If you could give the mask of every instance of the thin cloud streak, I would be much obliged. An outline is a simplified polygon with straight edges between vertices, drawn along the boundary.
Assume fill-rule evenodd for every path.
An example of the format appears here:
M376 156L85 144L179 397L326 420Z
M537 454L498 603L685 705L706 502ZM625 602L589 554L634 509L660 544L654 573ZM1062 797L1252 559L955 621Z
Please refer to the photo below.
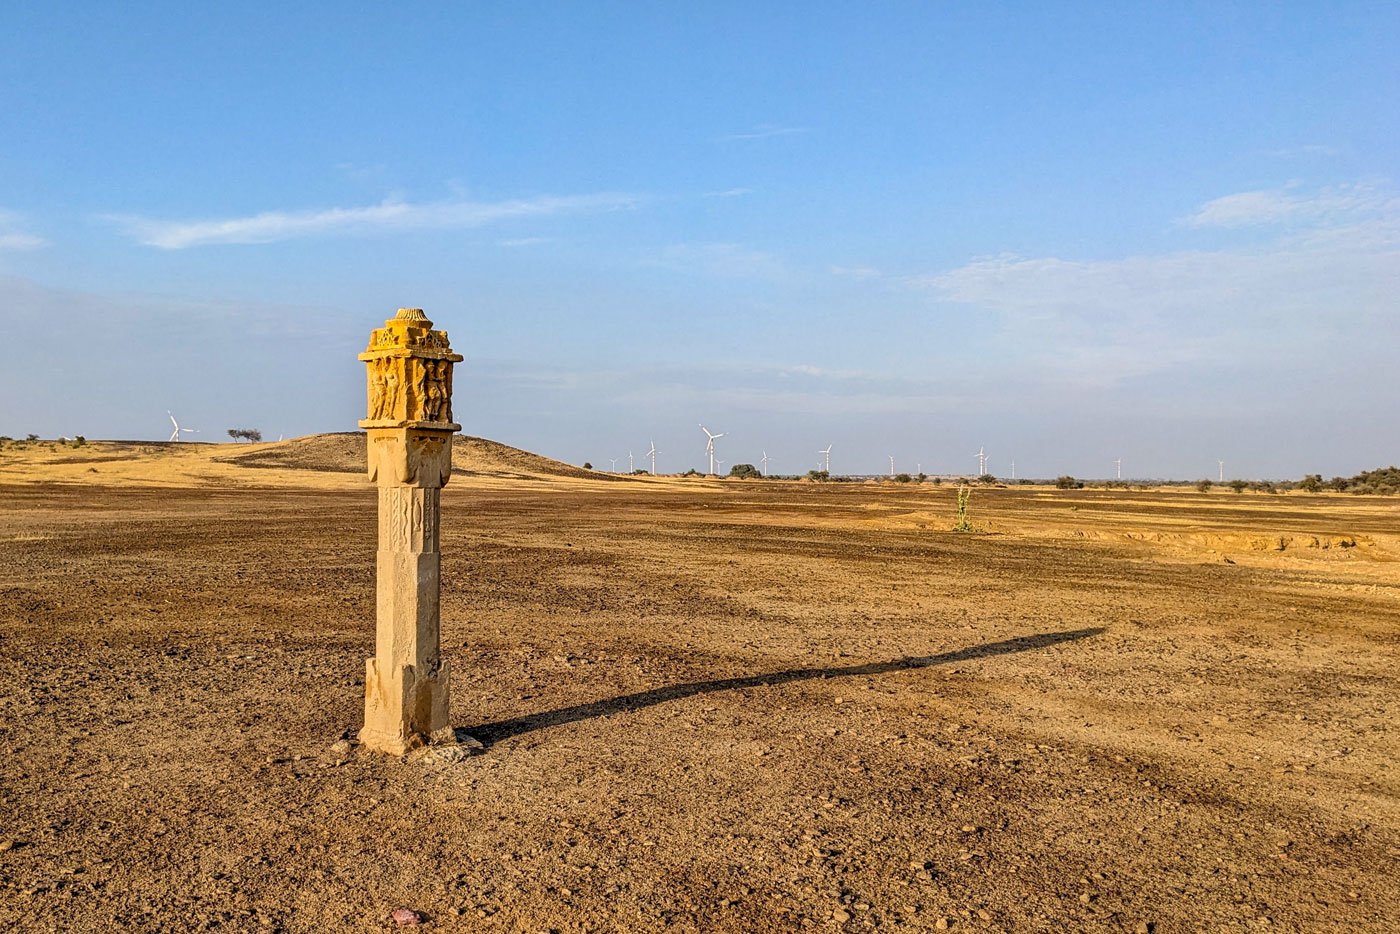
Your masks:
M1392 214L1400 210L1400 198L1386 188L1365 183L1332 187L1311 192L1301 192L1291 187L1240 192L1209 201L1183 220L1186 225L1199 228L1211 227L1236 228L1296 223L1323 224L1383 214Z
M479 227L515 218L549 216L567 213L614 211L636 207L640 197L616 192L573 196L545 196L496 202L476 202L461 200L416 203L398 200L386 200L374 206L301 211L272 211L244 217L191 221L174 221L134 215L107 215L103 218L119 225L128 236L144 245L173 251L206 245L271 243L295 239L419 230Z
M24 229L27 225L23 216L16 212L0 209L0 251L26 251L40 248L50 245L48 240Z
M770 124L761 124L750 131L726 135L719 137L719 141L756 140L788 135L802 134L810 132L810 128L806 127L774 125Z

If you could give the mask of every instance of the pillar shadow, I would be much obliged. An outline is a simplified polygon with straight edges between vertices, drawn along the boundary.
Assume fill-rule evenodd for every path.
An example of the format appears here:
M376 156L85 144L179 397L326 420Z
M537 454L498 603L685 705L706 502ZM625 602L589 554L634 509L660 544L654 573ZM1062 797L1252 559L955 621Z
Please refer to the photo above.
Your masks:
M1105 631L1104 626L1059 632L1038 634L978 645L933 655L838 667L793 669L766 674L670 685L635 693L475 726L464 731L486 745L537 730L647 707L658 704L721 691L779 685L805 680L838 677L869 676L956 663L1045 648L1097 635Z

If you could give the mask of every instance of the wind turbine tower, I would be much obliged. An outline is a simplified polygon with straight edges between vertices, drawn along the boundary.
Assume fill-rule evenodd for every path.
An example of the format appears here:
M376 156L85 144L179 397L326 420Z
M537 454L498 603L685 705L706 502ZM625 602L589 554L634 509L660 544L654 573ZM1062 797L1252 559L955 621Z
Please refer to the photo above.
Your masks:
M979 462L979 477L985 475L987 471L987 459L984 446L981 446L977 455Z
M1223 459L1218 461L1219 469L1219 482L1223 484L1224 480L1224 474L1223 469L1224 463Z
M629 471L629 475L633 473L635 469L634 465L633 456L633 452L629 449L628 455Z
M1115 460L1116 476L1117 481L1122 479L1121 470L1122 459L1120 458Z
M823 465L822 470L829 475L829 456L831 451L832 445L829 444L827 448L818 452L823 458Z
M611 468L611 472L616 473L616 466L618 459L614 458L610 458L610 462L612 466Z
M895 471L894 456L889 454L890 470L890 475L892 479L895 475Z
M656 474L656 456L657 452L653 441L650 442L650 448L647 455L650 459L651 465L651 473L654 477Z
M716 471L715 446L714 441L727 433L712 433L703 424L699 424L701 428L707 436L707 453L709 457L709 474L714 475Z
M765 451L763 451L761 460L763 477L764 475L765 479L768 475L768 466L769 458Z

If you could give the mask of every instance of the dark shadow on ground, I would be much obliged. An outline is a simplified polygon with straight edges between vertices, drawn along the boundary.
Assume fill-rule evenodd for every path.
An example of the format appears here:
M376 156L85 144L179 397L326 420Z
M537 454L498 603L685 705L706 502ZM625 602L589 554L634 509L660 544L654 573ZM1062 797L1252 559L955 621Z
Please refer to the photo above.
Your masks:
M623 712L713 692L778 685L810 679L875 675L981 659L1044 648L1097 635L1105 631L1102 626L1068 631L1039 634L984 644L933 655L839 667L795 669L766 674L666 686L636 693L467 728L466 732L486 745L540 729Z

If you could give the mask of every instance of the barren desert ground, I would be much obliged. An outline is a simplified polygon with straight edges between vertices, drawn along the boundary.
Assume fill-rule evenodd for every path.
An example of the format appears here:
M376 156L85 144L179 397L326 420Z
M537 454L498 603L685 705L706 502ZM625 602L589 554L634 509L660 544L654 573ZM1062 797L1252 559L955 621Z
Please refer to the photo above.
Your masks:
M502 931L1043 930L1395 930L1400 927L1400 501L1339 495L978 489L971 502L976 533L954 533L951 487L606 478L477 441L459 443L460 472L443 494L443 624L455 723L487 745L484 754L453 764L393 760L335 744L359 729L364 661L373 651L375 504L359 437L324 436L272 445L6 445L0 457L0 918L6 930L381 930L398 907L418 911L431 929Z

